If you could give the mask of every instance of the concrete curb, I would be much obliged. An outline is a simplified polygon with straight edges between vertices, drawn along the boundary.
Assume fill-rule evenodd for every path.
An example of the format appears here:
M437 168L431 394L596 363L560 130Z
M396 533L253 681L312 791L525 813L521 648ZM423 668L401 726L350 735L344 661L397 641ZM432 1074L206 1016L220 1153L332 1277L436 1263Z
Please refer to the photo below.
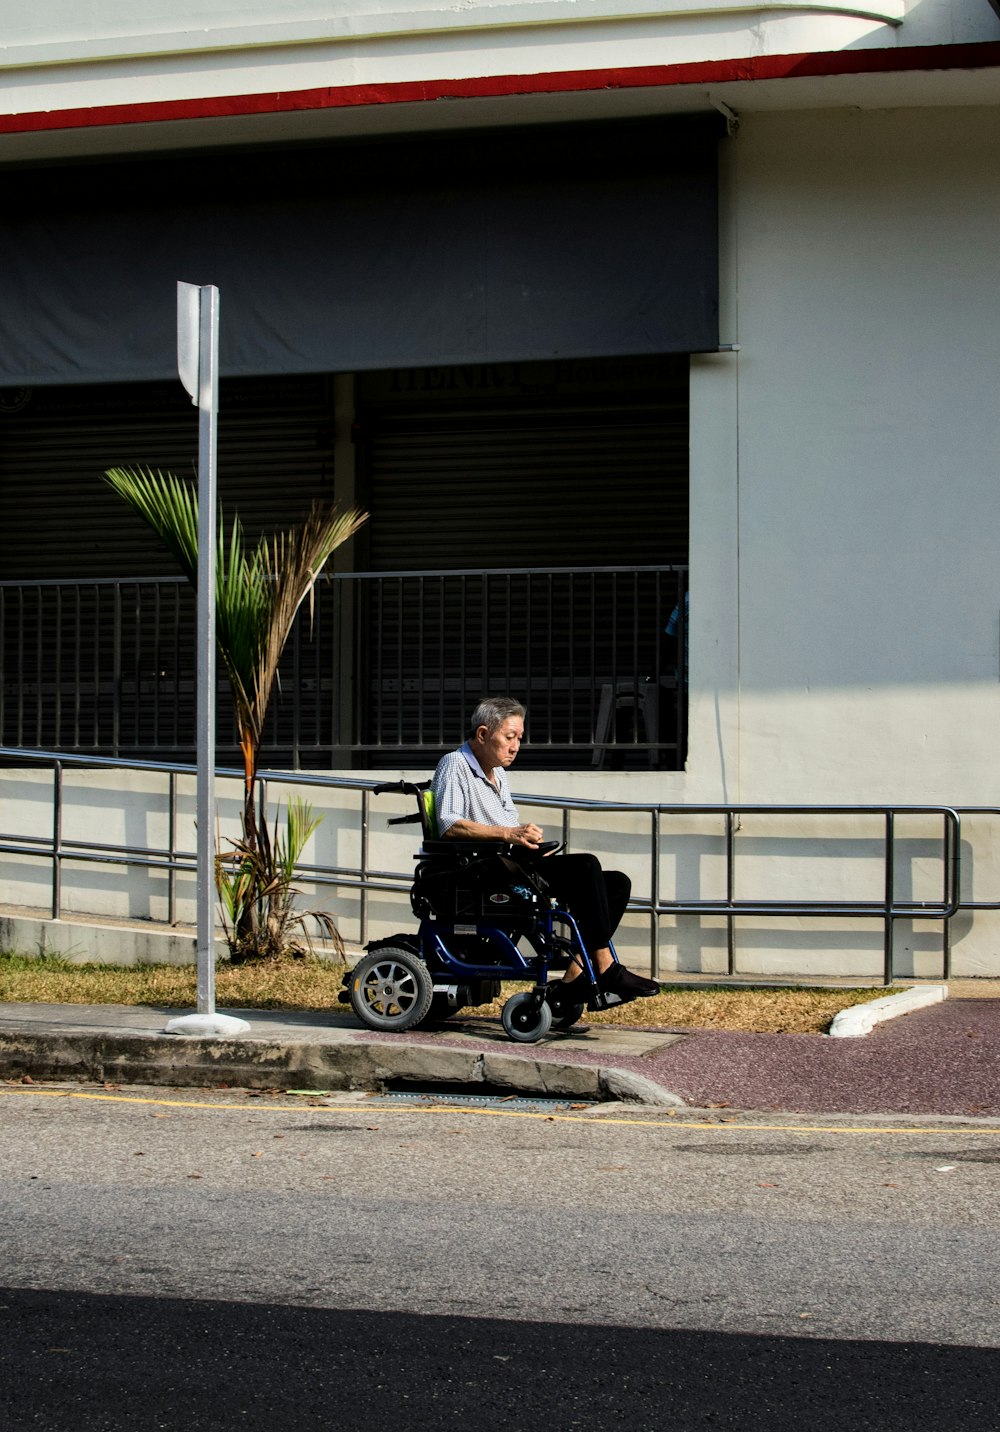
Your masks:
M534 1059L529 1056L393 1042L213 1039L160 1034L0 1030L0 1078L67 1081L183 1087L290 1088L324 1090L380 1090L390 1083L486 1085L522 1093L599 1100L609 1099L654 1106L682 1106L682 1099L649 1079L611 1067Z
M612 1068L601 1068L599 1072L602 1091L605 1096L620 1102L662 1107L687 1107L686 1102L677 1094L643 1076Z
M867 1035L878 1023L908 1014L915 1010L944 1000L948 994L947 985L936 985L925 988L910 988L899 993L876 1000L852 1006L839 1012L834 1018L828 1032L828 1037L841 1038L852 1038Z

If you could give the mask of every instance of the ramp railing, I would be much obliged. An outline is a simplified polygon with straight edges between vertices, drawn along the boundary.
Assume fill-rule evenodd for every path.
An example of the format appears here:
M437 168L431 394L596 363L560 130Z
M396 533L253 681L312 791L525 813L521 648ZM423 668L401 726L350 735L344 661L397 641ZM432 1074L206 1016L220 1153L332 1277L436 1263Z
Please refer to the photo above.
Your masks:
M618 802L531 794L518 797L521 807L558 811L565 845L574 847L574 816L592 825L594 816L627 815L633 826L646 824L647 889L634 894L628 910L649 921L650 966L655 978L661 976L660 925L665 917L722 917L726 922L727 976L737 976L739 921L800 919L875 921L883 927L882 979L887 986L895 977L894 935L900 920L942 922L942 976L951 976L951 921L959 912L998 910L1000 902L962 894L962 814L996 820L1000 808L933 805L737 804ZM52 770L46 834L27 835L4 829L0 814L0 856L47 860L52 865L48 916L58 920L63 914L62 876L65 863L164 871L167 887L167 924L177 924L177 880L195 870L195 853L179 837L178 782L195 775L194 765L92 757L0 746L0 776L14 768L40 767ZM66 836L63 829L64 776L68 769L155 773L165 783L168 838L158 845ZM302 864L298 878L310 884L358 892L360 944L367 943L372 893L408 891L412 872L377 868L371 861L372 781L315 772L270 770L259 775L265 792L287 788L323 788L356 793L356 857L341 864ZM852 874L877 864L878 895L871 874L839 898L805 896L776 898L746 893L748 879L767 872L763 885L771 889L776 859L793 865L818 846L823 858L837 866L846 817L852 824L844 859ZM712 893L693 895L683 888L665 892L665 866L675 868L691 841L698 842L697 864L708 848L713 871L721 867L723 876ZM694 819L717 826L717 832L683 833ZM217 778L242 781L242 770L220 767ZM796 833L797 820L810 828Z

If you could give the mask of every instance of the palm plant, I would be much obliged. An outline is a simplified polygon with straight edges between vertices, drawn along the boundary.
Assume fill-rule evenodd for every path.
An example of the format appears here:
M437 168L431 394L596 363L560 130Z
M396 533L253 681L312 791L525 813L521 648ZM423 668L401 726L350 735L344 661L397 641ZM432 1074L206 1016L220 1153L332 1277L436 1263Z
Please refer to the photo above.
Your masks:
M240 519L234 515L228 533L220 516L216 570L216 643L231 688L244 769L244 802L240 851L253 861L274 849L263 820L264 846L262 851L255 809L256 779L265 719L278 674L279 661L296 615L306 598L312 600L315 584L331 554L359 529L367 515L357 510L342 511L316 501L302 523L270 538L264 537L249 551ZM174 556L187 579L196 586L198 561L198 500L195 486L167 473L140 468L113 468L105 472L105 480L152 528ZM249 902L244 909L240 938L247 936Z
M220 900L223 930L234 964L250 958L276 958L290 951L300 956L310 949L309 926L313 921L340 956L344 945L332 917L324 910L297 911L292 904L294 877L303 849L320 822L309 803L295 796L289 800L283 831L278 811L272 833L263 814L257 832L257 844L252 848L244 841L233 841L233 856L216 855L216 879ZM305 949L293 938L296 931L302 934Z

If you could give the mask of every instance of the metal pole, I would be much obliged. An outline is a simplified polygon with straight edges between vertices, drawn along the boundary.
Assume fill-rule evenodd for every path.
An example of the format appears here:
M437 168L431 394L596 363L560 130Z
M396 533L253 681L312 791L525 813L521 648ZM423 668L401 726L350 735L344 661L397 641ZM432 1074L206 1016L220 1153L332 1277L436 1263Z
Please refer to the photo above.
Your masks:
M177 777L175 772L170 772L168 782L169 865L168 874L168 923L172 928L177 922L177 874L176 867L177 845Z
M956 894L960 895L960 890L955 890L955 863L957 859L956 840L952 824L948 817L944 815L944 876L942 896L943 902L947 902ZM948 982L951 977L952 953L951 928L951 917L946 917L943 922L942 938L943 978Z
M232 1016L215 1015L215 855L214 832L215 808L215 578L217 527L216 467L218 388L219 291L216 287L177 283L177 356L179 379L199 409L197 615L196 626L196 733L197 763L196 810L197 969L197 1014L169 1021L165 1030L173 1034L228 1035L249 1031L249 1024Z
M368 892L370 823L370 792L366 787L361 793L361 825L360 878L361 882L360 899L360 943L363 948L368 945L368 915L369 911Z
M200 290L199 319L199 377L198 386L199 432L197 634L197 903L197 1007L199 1014L215 1014L214 910L215 904L214 858L215 772L215 563L217 534L216 467L218 384L217 380L219 296L217 289L209 285Z

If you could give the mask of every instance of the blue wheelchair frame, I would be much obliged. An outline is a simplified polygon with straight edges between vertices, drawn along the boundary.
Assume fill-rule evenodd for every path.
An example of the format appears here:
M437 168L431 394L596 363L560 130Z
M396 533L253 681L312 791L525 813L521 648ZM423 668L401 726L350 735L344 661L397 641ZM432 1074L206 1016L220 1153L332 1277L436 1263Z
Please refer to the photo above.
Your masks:
M361 1021L376 1029L400 1032L498 997L502 980L533 980L533 989L513 995L503 1006L502 1021L508 1036L518 1042L535 1042L552 1028L570 1028L584 1012L584 1001L555 1013L547 997L548 971L579 963L587 1008L602 1009L607 1003L594 982L596 973L572 913L548 896L544 882L544 856L561 848L558 842L549 842L537 852L504 841L438 840L428 795L429 782L417 785L401 781L374 787L374 794L389 792L415 795L417 812L390 820L388 824L421 823L424 837L410 897L411 906L420 923L416 934L398 934L368 943L366 953L347 977L340 999L351 1004ZM435 886L458 905L464 896L466 909L443 914ZM531 945L530 953L518 948L520 939Z

